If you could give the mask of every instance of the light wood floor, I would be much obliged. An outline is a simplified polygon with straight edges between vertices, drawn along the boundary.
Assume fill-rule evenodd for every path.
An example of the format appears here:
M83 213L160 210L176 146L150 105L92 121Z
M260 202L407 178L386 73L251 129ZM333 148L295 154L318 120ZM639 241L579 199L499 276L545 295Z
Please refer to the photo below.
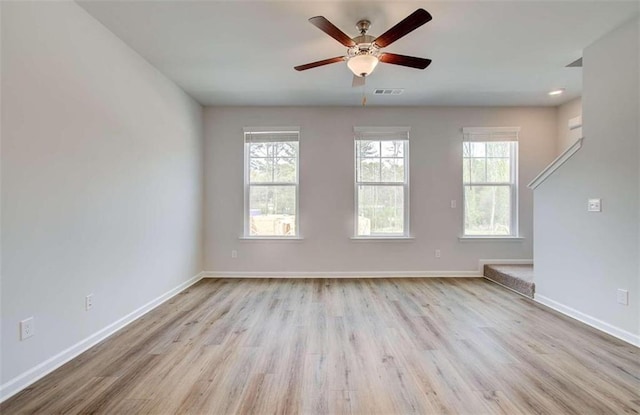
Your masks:
M1 405L0 413L124 413L269 414L284 413L327 414L439 414L449 413L486 414L616 414L640 412L640 350L547 309L483 279L377 279L343 280L332 279L260 280L203 280Z

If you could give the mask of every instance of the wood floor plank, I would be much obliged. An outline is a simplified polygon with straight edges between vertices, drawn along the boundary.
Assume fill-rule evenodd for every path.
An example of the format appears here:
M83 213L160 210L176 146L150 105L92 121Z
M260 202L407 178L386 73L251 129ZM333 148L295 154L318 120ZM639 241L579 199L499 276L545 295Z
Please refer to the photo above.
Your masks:
M334 415L351 415L351 400L350 395L348 391L340 390L328 390L328 404L329 414Z
M1 414L66 414L93 413L116 414L500 414L640 414L640 350L483 279L463 278L330 279L206 279L196 284L0 405Z

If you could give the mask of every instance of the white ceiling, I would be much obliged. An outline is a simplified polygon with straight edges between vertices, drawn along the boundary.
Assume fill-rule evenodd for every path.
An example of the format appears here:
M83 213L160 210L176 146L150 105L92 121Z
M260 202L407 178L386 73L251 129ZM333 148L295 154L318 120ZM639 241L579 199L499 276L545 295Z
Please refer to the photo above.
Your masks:
M354 24L363 17L372 21L371 35L378 36L420 6L432 14L433 20L385 49L390 52L429 58L434 62L424 71L381 63L367 80L368 105L557 105L581 94L582 69L564 67L582 55L582 50L603 35L639 13L638 1L438 1L322 1L113 1L78 0L81 6L203 105L359 105L363 90L351 87L352 76L345 63L338 63L301 72L294 71L293 66L344 54L347 49L306 21L312 16L323 15L350 36L358 35ZM399 96L369 96L373 88L405 88L404 94ZM546 92L556 88L566 88L566 94L550 98Z

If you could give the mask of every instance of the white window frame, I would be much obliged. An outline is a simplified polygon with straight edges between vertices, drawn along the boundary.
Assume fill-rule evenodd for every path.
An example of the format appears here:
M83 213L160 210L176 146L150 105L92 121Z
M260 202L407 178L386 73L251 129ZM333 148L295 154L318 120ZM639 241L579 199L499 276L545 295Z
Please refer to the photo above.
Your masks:
M518 183L519 159L518 155L519 151L518 141L519 137L520 127L465 127L463 130L463 142L479 142L483 143L496 142L510 142L510 182L465 182L464 173L462 179L462 197L463 201L462 218L462 237L470 239L521 239L519 236L519 196ZM466 223L466 208L465 191L467 186L504 186L510 188L511 203L510 216L510 234L504 235L478 234L467 234ZM464 163L464 153L462 150L461 155L462 163Z
M410 127L354 127L354 230L352 239L412 239L410 236L410 214L409 210L410 188L409 168L410 160L410 153L409 137ZM358 189L360 185L371 186L392 186L397 187L401 185L404 193L403 198L403 233L372 233L368 235L360 235L358 232L358 216L359 210ZM358 140L377 141L404 141L403 157L404 167L404 182L364 182L358 181Z
M246 127L243 129L244 135L244 216L243 239L301 239L300 232L299 186L300 158L300 127ZM295 187L295 235L252 235L250 227L250 190L252 185L250 181L250 153L249 149L250 141L247 139L253 134L257 135L264 134L274 135L283 134L297 134L298 149L296 157L296 175L295 182L264 182L252 184L257 186L290 186ZM276 139L271 142L278 142Z

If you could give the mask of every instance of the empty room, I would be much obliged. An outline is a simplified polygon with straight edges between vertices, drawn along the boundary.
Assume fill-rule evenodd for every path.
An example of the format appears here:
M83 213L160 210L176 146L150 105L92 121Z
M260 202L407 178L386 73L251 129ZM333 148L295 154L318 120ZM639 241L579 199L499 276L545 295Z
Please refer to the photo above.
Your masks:
M577 414L640 414L640 2L631 1L382 1L0 0L1 109L0 406L1 414Z

